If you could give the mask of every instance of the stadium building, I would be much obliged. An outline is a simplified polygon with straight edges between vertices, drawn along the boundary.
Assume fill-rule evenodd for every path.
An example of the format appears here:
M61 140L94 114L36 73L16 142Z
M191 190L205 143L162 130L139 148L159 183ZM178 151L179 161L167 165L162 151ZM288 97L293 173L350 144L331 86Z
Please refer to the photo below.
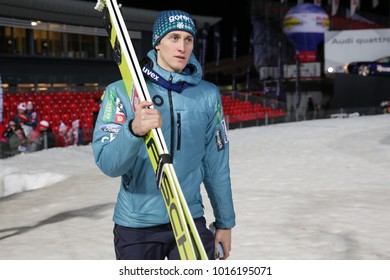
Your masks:
M117 66L112 59L112 52L101 14L94 9L96 1L58 0L0 0L0 57L1 63L0 72L3 85L12 89L40 90L54 87L88 85L105 85L121 77ZM159 12L155 11L135 8L123 7L121 9L135 49L141 59L151 47L151 32L153 22ZM194 15L197 26L203 26L206 21L213 26L221 18Z

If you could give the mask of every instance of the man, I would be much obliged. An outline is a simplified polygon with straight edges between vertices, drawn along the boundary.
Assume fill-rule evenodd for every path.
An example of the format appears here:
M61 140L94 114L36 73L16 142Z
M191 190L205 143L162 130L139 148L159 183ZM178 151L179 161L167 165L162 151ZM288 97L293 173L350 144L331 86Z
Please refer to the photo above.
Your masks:
M17 113L13 116L12 120L16 123L16 126L19 126L23 128L24 130L24 128L28 122L29 121L28 118L25 113L26 109L26 103L24 102L22 102L18 104L17 109ZM30 131L28 129L23 131L27 137Z
M8 123L8 128L3 132L2 137L2 141L0 141L0 159L6 157L15 155L25 151L25 148L27 140L24 134L24 132L20 125L17 125L15 121L11 119Z
M36 129L36 128L38 125L38 115L35 109L32 101L28 101L26 107L25 114L28 119L28 122L25 124L30 127L30 131Z
M130 101L122 79L110 85L106 89L95 127L93 141L93 148L96 164L107 175L112 177L121 176L121 183L114 215L114 245L117 259L180 259L174 236L161 192L156 186L155 174L146 150L143 137L152 129L161 128L169 150L176 173L209 259L214 259L215 245L221 242L224 253L223 259L228 258L231 250L231 230L235 225L235 216L232 197L229 164L229 146L219 90L215 85L202 80L202 69L192 52L194 47L196 28L190 15L180 10L162 11L153 25L152 49L148 54L143 66L158 80L145 76L152 101L145 101L138 104L134 100ZM207 227L205 219L201 193L203 183L213 208L216 228L215 237Z

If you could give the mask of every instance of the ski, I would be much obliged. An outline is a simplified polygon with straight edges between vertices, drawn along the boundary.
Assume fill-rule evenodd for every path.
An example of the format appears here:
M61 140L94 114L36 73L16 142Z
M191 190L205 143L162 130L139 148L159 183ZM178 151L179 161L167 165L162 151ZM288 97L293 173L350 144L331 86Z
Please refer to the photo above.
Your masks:
M156 182L157 186L161 191L166 207L181 259L184 260L207 260L208 258L183 193L174 169L167 147L167 146L160 127L152 130L146 135L144 140L149 157L156 175ZM141 102L145 100L151 100L137 57L118 4L116 0L98 0L95 9L101 12L113 51L114 59L118 66L127 91L130 99L136 98Z

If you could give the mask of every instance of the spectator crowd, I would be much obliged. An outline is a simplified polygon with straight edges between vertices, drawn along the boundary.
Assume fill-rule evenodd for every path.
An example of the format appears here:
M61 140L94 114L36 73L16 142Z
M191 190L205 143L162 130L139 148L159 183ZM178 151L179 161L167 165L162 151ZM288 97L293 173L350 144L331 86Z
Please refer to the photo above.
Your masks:
M61 122L57 133L54 133L48 120L40 117L34 108L34 105L32 101L22 102L17 105L17 111L13 117L5 124L0 123L0 159L15 155L21 153L30 153L55 147L65 147L71 145L85 145L83 129L80 126L80 120L78 119L74 120L69 126L62 122Z

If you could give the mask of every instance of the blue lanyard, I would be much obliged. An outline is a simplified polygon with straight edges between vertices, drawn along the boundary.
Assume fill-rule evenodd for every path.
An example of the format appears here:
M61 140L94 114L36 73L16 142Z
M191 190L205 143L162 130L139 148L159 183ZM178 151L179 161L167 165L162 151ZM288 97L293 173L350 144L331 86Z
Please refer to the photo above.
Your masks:
M169 90L170 90L181 93L184 89L188 87L190 85L186 82L183 82L179 84L175 84L170 82L166 80L153 70L149 65L145 64L142 69L142 71L145 77L146 77L151 81Z

